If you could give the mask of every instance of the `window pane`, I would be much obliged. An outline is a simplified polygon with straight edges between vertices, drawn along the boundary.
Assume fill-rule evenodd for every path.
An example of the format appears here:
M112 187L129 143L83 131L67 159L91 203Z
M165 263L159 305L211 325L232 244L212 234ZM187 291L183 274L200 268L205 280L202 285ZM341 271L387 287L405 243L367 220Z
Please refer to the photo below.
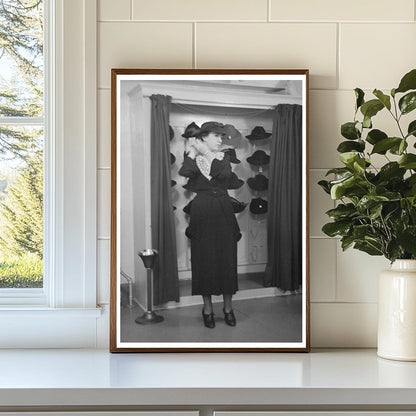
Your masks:
M42 287L43 283L43 151L43 127L24 127L0 126L0 186L0 288Z
M43 80L44 76L43 41L43 20L42 0L0 0L0 116L22 117L29 116L41 116L43 112Z

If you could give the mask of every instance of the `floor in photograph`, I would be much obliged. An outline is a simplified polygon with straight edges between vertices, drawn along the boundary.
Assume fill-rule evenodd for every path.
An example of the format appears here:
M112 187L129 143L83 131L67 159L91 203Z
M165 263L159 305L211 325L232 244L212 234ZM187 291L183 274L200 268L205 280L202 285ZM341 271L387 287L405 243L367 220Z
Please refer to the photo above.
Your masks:
M216 328L210 329L205 327L202 320L201 305L161 310L156 312L164 317L164 321L160 323L144 325L135 323L136 318L144 313L138 306L132 309L121 307L121 342L300 342L302 331L302 295L287 295L232 301L237 323L236 327L231 327L225 324L222 309L223 303L214 303L214 310L216 322Z

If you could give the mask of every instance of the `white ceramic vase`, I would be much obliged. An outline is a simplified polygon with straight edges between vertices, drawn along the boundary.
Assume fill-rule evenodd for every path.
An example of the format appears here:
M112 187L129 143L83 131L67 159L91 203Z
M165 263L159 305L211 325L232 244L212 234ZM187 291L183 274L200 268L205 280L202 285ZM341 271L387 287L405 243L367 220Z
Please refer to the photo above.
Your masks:
M391 266L390 270L383 271L380 276L379 281L378 324L378 356L388 359L406 361L416 361L416 260L396 260Z

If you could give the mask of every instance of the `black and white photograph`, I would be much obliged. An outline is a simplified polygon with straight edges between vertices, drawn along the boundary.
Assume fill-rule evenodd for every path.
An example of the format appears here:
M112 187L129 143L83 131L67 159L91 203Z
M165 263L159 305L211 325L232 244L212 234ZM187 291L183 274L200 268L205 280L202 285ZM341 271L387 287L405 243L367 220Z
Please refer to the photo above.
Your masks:
M308 70L154 70L112 69L112 76L111 326L110 347L111 352L198 351L309 351L309 286L307 121L308 117Z

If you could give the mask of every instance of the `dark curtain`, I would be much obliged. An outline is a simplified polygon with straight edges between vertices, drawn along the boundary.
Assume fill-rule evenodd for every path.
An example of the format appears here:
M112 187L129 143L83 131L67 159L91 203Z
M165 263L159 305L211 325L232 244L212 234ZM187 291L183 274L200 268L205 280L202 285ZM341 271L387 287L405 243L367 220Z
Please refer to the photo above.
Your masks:
M151 216L152 238L153 248L159 251L159 256L154 269L154 304L158 305L168 301L179 301L179 283L177 261L176 239L172 200L171 195L171 173L170 152L169 119L171 96L151 95L151 102Z
M275 286L280 289L292 291L298 289L302 282L302 134L302 105L281 104L276 107L273 123L273 130L271 140L271 149L269 171L268 233L268 262L266 268L264 286Z

